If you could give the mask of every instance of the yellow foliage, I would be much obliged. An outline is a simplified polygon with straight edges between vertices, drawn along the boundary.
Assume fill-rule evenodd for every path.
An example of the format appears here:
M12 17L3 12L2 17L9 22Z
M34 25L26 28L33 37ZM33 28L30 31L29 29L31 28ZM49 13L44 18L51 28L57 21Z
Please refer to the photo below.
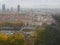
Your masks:
M7 41L8 36L5 34L0 34L0 39L5 41L6 39Z
M0 41L1 39L0 43L1 45L1 40L3 45L5 43L6 45L8 41L8 45L12 43L14 45L16 44L17 45L17 44L20 45L20 44L27 45L28 43L25 38L23 34L18 33L9 35L5 34L0 34Z
M15 36L15 38L20 39L24 39L24 35L20 34L21 33L16 33Z
M23 22L0 22L0 25L4 26L5 25L17 26L20 26L24 24Z

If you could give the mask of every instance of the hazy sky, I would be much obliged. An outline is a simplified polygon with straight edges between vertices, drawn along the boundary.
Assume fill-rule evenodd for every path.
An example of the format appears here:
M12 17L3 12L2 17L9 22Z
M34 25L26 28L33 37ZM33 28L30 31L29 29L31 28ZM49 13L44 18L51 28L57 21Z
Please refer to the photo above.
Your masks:
M0 8L2 4L5 4L7 8L10 7L16 7L19 3L21 7L24 8L60 8L60 0L0 0Z

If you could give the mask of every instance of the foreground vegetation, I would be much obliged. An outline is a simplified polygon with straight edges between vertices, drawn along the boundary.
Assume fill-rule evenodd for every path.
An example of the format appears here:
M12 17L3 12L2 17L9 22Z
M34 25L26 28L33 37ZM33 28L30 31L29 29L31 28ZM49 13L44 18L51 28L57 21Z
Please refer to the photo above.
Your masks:
M26 41L24 36L22 34L18 33L10 35L4 34L0 34L0 45L27 45L27 41Z

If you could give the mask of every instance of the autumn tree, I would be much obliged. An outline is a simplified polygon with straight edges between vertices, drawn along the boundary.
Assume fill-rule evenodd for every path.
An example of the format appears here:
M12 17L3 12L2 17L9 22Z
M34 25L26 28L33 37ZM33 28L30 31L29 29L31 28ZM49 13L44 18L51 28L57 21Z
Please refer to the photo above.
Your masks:
M8 35L6 34L0 34L0 45L27 45L28 44L24 36L25 35L19 34L21 33L17 33L15 34Z

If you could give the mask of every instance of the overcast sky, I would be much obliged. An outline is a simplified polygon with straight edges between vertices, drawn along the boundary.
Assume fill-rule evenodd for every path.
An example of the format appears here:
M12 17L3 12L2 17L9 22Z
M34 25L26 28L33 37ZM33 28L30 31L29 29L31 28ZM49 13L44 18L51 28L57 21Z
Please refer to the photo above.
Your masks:
M11 7L15 7L19 4L21 7L22 8L60 8L60 0L0 0L0 8L2 4L5 4L7 8Z

